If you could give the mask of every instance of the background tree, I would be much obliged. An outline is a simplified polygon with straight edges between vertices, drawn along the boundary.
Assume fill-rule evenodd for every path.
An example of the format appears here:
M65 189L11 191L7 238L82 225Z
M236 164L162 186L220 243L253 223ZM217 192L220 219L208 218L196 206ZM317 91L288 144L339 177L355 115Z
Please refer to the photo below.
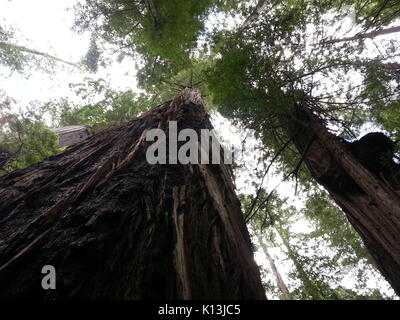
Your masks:
M57 147L59 143L59 139L57 135L47 127L40 117L31 117L28 111L18 113L12 112L11 107L14 102L11 98L7 97L4 92L0 92L0 149L2 152L0 163L0 175L14 170L20 168L24 168L34 163L38 162L51 155L61 150Z
M284 148L279 157L289 176L302 176L302 181L310 180L310 176L327 189L361 235L382 272L396 289L400 290L398 242L396 236L399 201L396 191L390 190L398 183L393 180L388 188L384 180L397 175L387 174L381 179L382 169L378 166L373 170L364 168L338 136L346 138L354 137L373 114L372 109L377 100L387 105L396 101L397 91L390 77L376 78L377 74L386 68L387 61L396 57L396 45L392 43L386 47L385 53L370 53L362 43L354 45L350 42L338 43L326 42L326 35L336 29L338 35L346 32L340 23L349 13L332 12L327 2L301 1L277 1L262 4L261 8L266 10L244 28L216 31L206 46L213 63L206 74L207 85L214 102L225 116L245 122L247 126L259 132L263 142L277 152ZM142 87L149 89L171 73L191 68L191 59L196 52L201 52L196 41L207 20L210 7L227 12L226 7L221 7L218 1L204 3L201 7L190 4L178 4L169 7L176 13L190 5L190 19L177 19L170 28L169 11L163 7L163 1L146 2L142 5L128 7L117 1L110 2L86 1L84 7L78 8L77 27L90 28L107 40L113 39L114 44L124 42L127 36L133 41L126 44L130 52L139 52L144 60L144 67L140 70ZM387 7L379 2L374 3L367 9L355 6L356 16L371 16L369 9L378 17ZM247 5L239 7L239 14L263 12L255 2L254 7ZM388 219L374 220L373 226L357 214L361 211L371 219L383 215ZM169 36L183 45L164 45ZM337 127L336 136L331 134L327 128ZM369 207L371 196L378 207ZM393 161L390 165L393 171L397 170ZM356 74L361 81L352 81ZM375 225L385 232L376 231ZM311 172L303 170L305 164ZM85 18L78 12L85 12ZM190 27L184 21L191 21ZM183 29L189 36L183 36ZM370 68L372 62L376 68Z
M386 104L393 103L398 98L398 89L383 80L379 83L387 92L383 96L380 89L371 91L370 74L354 88L354 81L346 80L350 73L359 74L361 78L371 70L365 69L368 59L359 59L361 48L345 46L339 47L332 45L315 45L324 34L327 18L309 4L304 3L298 6L272 6L257 25L239 33L224 33L225 45L220 47L221 57L209 71L209 86L216 103L225 116L242 119L251 128L259 132L265 144L279 151L283 148L287 152L281 152L281 158L285 163L288 175L300 176L302 164L306 164L313 178L328 190L335 200L346 213L350 221L362 237L371 254L377 262L381 271L398 292L400 283L399 278L398 242L395 236L398 232L399 198L395 188L398 183L395 179L398 168L392 159L394 150L390 147L384 153L391 153L387 160L393 170L390 174L384 172L379 160L383 153L378 153L366 171L364 167L368 165L360 159L355 159L343 141L329 132L328 127L336 126L339 136L349 137L372 117L371 108L376 100ZM317 29L311 36L308 30L311 23ZM378 57L382 67L384 59L393 58L390 54L386 57ZM375 220L377 216L387 217L380 222ZM292 141L295 151L288 146L287 141ZM375 207L371 207L369 199L375 199ZM303 15L306 11L310 13L307 17ZM373 61L376 67L376 57ZM389 239L383 239L390 234Z
M39 50L26 47L15 43L15 33L12 29L0 25L0 64L8 68L12 71L24 72L29 68L35 67L44 69L48 71L50 70L49 65L57 63L62 63L75 68L82 68L79 64L67 61L45 52ZM44 59L46 63L42 63Z

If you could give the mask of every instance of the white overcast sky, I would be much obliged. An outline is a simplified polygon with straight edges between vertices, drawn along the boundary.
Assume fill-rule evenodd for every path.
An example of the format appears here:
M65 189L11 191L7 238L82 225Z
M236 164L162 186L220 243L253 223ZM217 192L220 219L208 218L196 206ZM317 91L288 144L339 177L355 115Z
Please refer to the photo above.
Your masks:
M86 53L89 45L90 34L77 34L71 30L74 18L72 7L76 1L72 0L0 0L0 24L4 26L11 26L16 30L18 44L57 56L62 59L73 62L79 62ZM32 100L46 101L53 98L72 95L68 88L68 83L79 83L86 77L103 78L109 82L114 89L136 89L134 61L125 61L121 64L116 63L106 70L100 69L97 75L81 72L74 68L67 68L63 65L53 76L43 72L35 72L28 78L17 73L5 78L6 72L0 68L0 87L19 102L20 107Z
M76 0L0 0L0 24L4 26L12 26L17 34L17 43L24 46L54 55L62 59L73 62L78 62L86 54L91 34L77 34L71 30L74 18L72 7ZM73 100L73 94L67 85L71 83L79 83L86 77L90 76L96 78L101 77L107 80L114 89L136 89L134 61L126 61L122 64L116 63L106 69L100 69L96 75L80 72L76 69L67 67L61 64L59 69L52 76L45 72L34 72L28 77L15 73L9 77L0 73L0 88L17 101L17 106L22 108L31 101L46 101L66 96ZM229 137L236 146L240 146L241 137L237 134L235 129L227 125L227 121L217 115L213 115L214 122L217 131L221 132L221 136ZM247 188L249 183L245 174L237 178L237 187L242 190ZM279 187L281 193L293 195L292 188L289 184L284 184ZM258 252L255 257L259 264L266 265L266 260L262 253ZM274 186L279 184L281 177L273 176L267 183ZM286 263L279 267L283 273L287 272L290 266ZM279 254L273 248L271 254ZM251 162L250 158L246 159Z
M11 26L16 30L18 44L57 56L62 59L73 62L79 62L87 52L90 38L90 34L77 34L71 30L74 18L72 7L77 0L0 0L0 25L5 27ZM137 84L135 76L134 61L125 59L122 64L116 63L106 69L100 69L96 75L80 72L72 68L59 68L53 75L43 72L32 72L29 78L16 73L6 78L6 70L0 68L0 88L16 100L19 107L23 107L33 100L46 101L66 96L73 99L73 95L68 86L69 83L81 83L85 77L100 78L107 80L114 89L137 89ZM240 140L224 119L215 114L214 123L217 130L225 137L234 137L237 146ZM280 194L292 197L289 201L293 205L295 200L293 188L293 184L285 183L279 188ZM265 182L272 188L278 184L281 178L280 176L275 176ZM249 184L244 176L237 179L238 187L243 189ZM259 251L255 256L258 263L265 265L267 261ZM288 262L279 265L284 277L289 268ZM304 222L299 224L299 228L304 231L308 228ZM279 263L279 253L274 248L272 252ZM351 287L351 279L346 279L344 283ZM373 282L372 287L378 285Z

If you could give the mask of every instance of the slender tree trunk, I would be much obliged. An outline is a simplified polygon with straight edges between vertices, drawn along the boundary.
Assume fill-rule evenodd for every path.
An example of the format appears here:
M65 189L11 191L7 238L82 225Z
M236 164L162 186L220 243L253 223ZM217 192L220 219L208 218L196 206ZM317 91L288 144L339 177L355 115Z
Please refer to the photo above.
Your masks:
M270 3L270 0L259 0L259 1L256 6L252 12L241 25L240 24L239 30L242 30L248 28L257 18L266 8Z
M148 13L150 17L153 22L154 26L156 30L161 31L161 26L156 8L152 0L144 0L144 3L148 11Z
M251 242L227 168L225 164L150 165L146 159L146 149L152 142L146 142L146 132L154 127L168 131L168 121L177 120L178 129L191 128L198 131L212 128L196 90L187 88L173 99L121 126L104 130L54 156L23 170L18 170L0 178L0 298L72 299L266 299L258 268L253 258ZM45 264L56 267L56 290L43 290L41 284L43 276L41 272Z
M287 129L288 134L295 137L294 142L300 153L304 155L304 160L312 175L320 184L326 188L336 202L346 214L350 222L360 235L382 274L389 281L396 293L400 295L400 202L399 191L369 171L356 159L350 153L342 142L325 127L320 119L306 106L296 106Z
M269 254L268 249L263 240L262 237L258 236L258 241L263 251L263 252L267 259L269 263L276 280L277 286L281 293L281 296L283 300L290 300L290 293L273 259L271 255Z
M378 36L390 34L399 32L400 30L400 26L396 26L398 27L392 27L380 30L370 32L366 33L361 33L351 37L347 37L338 39L334 39L329 41L324 42L327 43L331 43L329 44L335 43L351 41L359 40L364 39L368 39L366 38L372 39Z
M48 59L67 64L76 68L81 69L81 67L77 63L73 63L59 58L50 54L33 49L18 45L0 41L0 49L4 48L6 49L10 49L19 51L36 55L44 57Z

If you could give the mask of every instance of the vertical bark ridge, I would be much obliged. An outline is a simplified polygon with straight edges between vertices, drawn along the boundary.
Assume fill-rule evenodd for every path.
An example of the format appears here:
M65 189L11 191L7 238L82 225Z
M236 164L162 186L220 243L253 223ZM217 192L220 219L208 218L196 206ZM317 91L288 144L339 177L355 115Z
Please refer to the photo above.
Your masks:
M150 165L146 160L146 151L151 142L145 140L146 129L161 128L167 132L168 121L177 120L178 129L191 128L197 131L212 128L201 101L201 95L194 89L186 88L173 99L118 127L109 128L89 137L83 142L28 168L0 177L0 298L71 299L266 299L258 268L253 258L251 242L229 174L224 164L206 165L191 164L185 165ZM43 290L41 286L41 268L45 265L53 265L57 272L57 290Z
M329 193L346 214L350 222L360 235L380 271L392 286L396 293L400 295L400 202L399 191L386 185L384 181L365 168L346 148L342 142L334 135L328 131L321 121L307 106L297 105L286 128L287 133L292 137L295 145L299 152L303 153L307 146L310 139L314 137L314 141L309 147L304 160L312 175Z

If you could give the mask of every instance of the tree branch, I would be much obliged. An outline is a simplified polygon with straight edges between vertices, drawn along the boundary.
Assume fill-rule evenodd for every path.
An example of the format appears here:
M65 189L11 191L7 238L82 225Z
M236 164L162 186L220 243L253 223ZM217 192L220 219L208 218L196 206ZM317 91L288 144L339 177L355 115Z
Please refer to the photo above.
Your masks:
M81 68L78 64L74 63L64 60L52 55L48 54L47 53L32 49L30 49L26 47L18 45L0 41L0 49L4 49L6 48L13 49L24 52L32 54L37 55L53 60L67 64L76 68L81 69Z
M396 33L400 31L400 26L395 26L397 27L392 27L380 30L370 32L366 33L360 33L354 36L339 39L335 39L323 42L320 44L331 44L335 43L351 41L365 39L367 38L372 39L378 36L380 36L388 34Z

